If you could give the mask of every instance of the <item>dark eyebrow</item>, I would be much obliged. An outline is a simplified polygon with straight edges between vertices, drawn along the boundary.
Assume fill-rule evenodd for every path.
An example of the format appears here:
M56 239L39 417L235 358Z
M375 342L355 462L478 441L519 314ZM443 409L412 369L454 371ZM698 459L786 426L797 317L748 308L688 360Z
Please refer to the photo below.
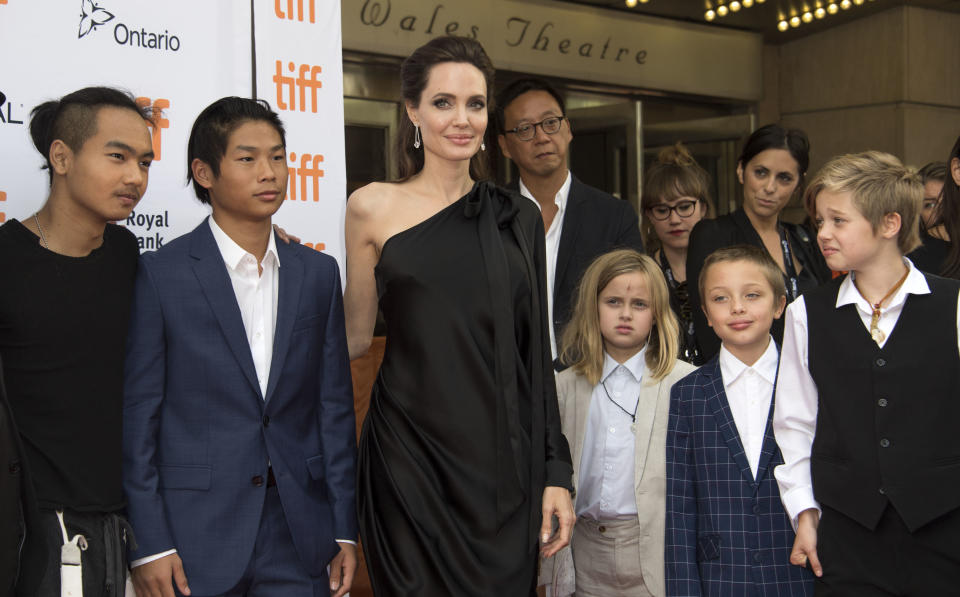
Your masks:
M245 151L253 153L257 152L260 149L257 147L240 145L235 148L236 150ZM285 149L285 146L282 144L277 144L267 151L272 152Z
M106 142L105 147L110 148L117 148L122 150L130 154L135 154L137 153L135 149L129 145L120 141L113 140ZM140 157L146 157L153 158L155 153L151 150L140 155Z

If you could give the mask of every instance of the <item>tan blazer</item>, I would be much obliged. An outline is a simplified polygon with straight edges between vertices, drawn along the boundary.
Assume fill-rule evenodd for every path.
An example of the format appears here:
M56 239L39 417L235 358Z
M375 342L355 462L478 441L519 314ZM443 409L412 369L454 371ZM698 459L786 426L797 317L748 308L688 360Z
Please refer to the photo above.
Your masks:
M635 427L635 494L641 533L641 565L648 590L656 597L665 596L665 573L664 552L665 536L666 468L665 457L670 391L673 384L696 369L684 361L677 361L671 372L659 381L653 381L651 373L645 364ZM570 368L557 375L557 392L563 433L570 443L574 470L573 480L575 489L578 480L587 419L594 386ZM544 562L543 575L548 578L548 563Z

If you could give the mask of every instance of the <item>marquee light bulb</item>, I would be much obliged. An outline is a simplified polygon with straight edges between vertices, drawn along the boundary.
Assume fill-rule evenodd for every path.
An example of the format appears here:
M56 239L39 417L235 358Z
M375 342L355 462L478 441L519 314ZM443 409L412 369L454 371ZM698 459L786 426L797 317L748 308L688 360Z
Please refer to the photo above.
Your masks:
M851 0L842 0L840 4L840 6L843 10L847 10L851 8L852 4Z
M708 9L710 10L707 10L704 16L705 16L705 20L709 22L713 21L715 19L716 15L715 11L712 9Z
M734 0L729 4L729 9L733 12L737 12L740 10L741 6L739 0Z
M814 17L812 13L808 11L803 13L801 18L804 23L809 23L813 21Z
M785 20L780 20L777 26L779 31L783 32L786 31L789 27L789 23Z
M752 7L754 2L753 0L742 0L742 3L743 7L748 8Z
M823 19L826 15L826 11L823 7L819 7L814 11L814 16L818 19Z
M838 6L835 2L831 2L827 7L827 12L832 15L837 13L839 11L839 7Z
M801 20L799 16L792 16L789 22L790 26L795 28L800 26L801 22Z
M625 0L625 3L627 7L632 8L636 6L637 4L637 0Z

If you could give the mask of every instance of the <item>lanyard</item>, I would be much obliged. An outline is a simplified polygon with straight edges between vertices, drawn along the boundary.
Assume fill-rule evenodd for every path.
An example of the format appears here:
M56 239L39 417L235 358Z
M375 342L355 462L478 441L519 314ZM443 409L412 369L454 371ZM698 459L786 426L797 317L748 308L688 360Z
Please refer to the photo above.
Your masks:
M800 294L799 289L798 276L794 267L791 249L787 237L785 228L782 224L778 224L778 229L783 256L786 282L788 294L791 301L795 300Z
M699 360L699 351L696 344L693 319L690 313L685 314L681 312L678 316L681 332L685 334L685 340L680 347L682 351L681 359L692 363ZM678 303L680 298L678 292L679 286L674 277L671 267L665 257L663 250L661 248L659 258L660 265L672 294L678 298ZM683 310L683 305L679 305L682 312ZM687 303L689 303L689 295L687 295Z

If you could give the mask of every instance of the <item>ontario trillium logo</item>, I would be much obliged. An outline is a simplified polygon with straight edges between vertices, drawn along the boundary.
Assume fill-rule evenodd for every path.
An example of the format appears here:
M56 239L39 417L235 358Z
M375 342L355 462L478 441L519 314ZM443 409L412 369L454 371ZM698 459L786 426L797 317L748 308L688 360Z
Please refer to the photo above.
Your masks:
M95 4L93 0L81 0L81 17L78 34L78 38L82 38L93 31L99 26L104 24L115 18L114 15L106 10Z

